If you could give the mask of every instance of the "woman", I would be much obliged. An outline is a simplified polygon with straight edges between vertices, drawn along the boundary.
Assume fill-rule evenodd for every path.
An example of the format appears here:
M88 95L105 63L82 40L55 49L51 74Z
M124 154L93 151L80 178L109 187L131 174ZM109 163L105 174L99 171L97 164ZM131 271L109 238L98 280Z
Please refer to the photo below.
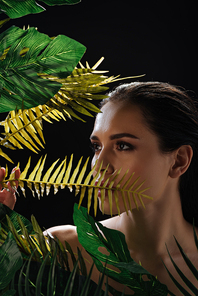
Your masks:
M114 186L119 182L125 172L129 169L129 174L135 172L136 177L141 176L140 182L145 179L144 188L150 187L147 192L154 200L144 199L145 210L139 202L138 209L132 202L133 210L127 214L121 196L119 196L119 205L121 214L101 222L104 226L123 232L132 258L137 262L141 262L142 266L159 279L163 283L167 285L169 290L177 295L181 295L171 280L164 267L162 260L178 281L182 284L173 267L166 250L166 244L175 262L184 272L189 279L197 286L196 282L184 263L174 240L174 235L196 267L198 264L198 258L193 236L193 228L192 223L194 217L196 226L198 225L197 197L198 193L197 171L198 165L198 115L196 105L185 92L169 84L156 82L138 83L119 85L102 104L102 112L97 115L93 131L90 138L94 152L92 166L98 159L95 174L102 160L103 162L102 173L109 163L103 182L117 170L123 168ZM77 247L82 248L78 240L75 226L68 225L50 228L48 232L57 237L63 242L67 240L75 251ZM107 194L104 203L104 212L110 214L110 209ZM123 291L122 285L109 280L109 284L118 290ZM87 259L87 267L91 266L92 262L91 258L83 249L82 254ZM99 274L95 268L91 279L97 282ZM117 207L113 201L113 214L117 214ZM100 207L101 208L100 190L98 196ZM128 288L124 293L132 293Z

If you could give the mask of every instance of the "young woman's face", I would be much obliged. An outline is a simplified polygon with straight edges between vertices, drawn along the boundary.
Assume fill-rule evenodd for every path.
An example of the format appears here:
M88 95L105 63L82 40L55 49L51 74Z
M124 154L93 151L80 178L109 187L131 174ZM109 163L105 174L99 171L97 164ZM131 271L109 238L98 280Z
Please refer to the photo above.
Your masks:
M94 156L92 160L92 167L95 163L98 160L94 176L102 160L103 162L102 170L104 170L109 163L108 169L104 177L104 181L116 171L122 168L120 175L115 181L114 187L117 185L127 170L129 170L127 176L129 177L134 171L135 173L131 181L127 186L128 189L136 178L141 177L135 187L145 180L144 184L141 188L141 190L150 187L152 187L143 193L150 196L154 199L154 201L164 194L167 188L169 179L169 171L173 161L173 154L163 154L159 149L158 139L156 135L149 130L139 108L130 104L108 102L101 109L102 112L97 115L93 131L90 138L94 151ZM108 196L107 192L105 190L104 211L107 215L110 212ZM125 212L124 202L123 202L121 192L118 196L120 212ZM116 203L113 197L113 214L117 213ZM145 206L152 201L150 199L142 198ZM132 195L131 200L132 208L136 208ZM101 201L100 190L98 195L100 207L101 209ZM141 204L136 194L137 205L141 207Z

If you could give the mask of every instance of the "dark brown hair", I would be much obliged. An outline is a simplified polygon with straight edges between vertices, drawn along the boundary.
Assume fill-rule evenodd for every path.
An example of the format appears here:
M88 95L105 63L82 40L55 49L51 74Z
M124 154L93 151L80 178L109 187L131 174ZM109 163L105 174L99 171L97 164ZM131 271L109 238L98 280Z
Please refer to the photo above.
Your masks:
M108 98L103 101L101 105L103 106L106 102L111 101L113 102L120 101L136 105L140 108L148 126L158 137L160 150L165 153L173 151L183 145L191 145L193 152L193 157L190 165L188 169L180 178L179 188L183 213L184 217L188 222L193 223L193 219L194 217L195 225L198 226L198 118L197 103L195 99L194 100L183 90L167 83L155 82L135 82L133 83L120 85L113 91L109 94Z

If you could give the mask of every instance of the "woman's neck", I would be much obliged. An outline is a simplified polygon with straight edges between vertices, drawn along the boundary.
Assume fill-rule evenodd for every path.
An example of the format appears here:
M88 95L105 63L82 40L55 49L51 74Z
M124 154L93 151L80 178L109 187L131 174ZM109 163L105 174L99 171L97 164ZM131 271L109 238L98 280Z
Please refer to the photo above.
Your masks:
M121 214L117 219L115 227L118 230L124 233L127 244L133 258L133 252L136 256L141 261L144 256L151 259L157 256L163 257L168 255L167 254L165 243L173 254L178 250L174 238L174 236L183 243L183 234L188 231L192 233L192 226L184 220L181 205L179 193L175 192L174 198L170 196L166 198L155 201L149 205L148 205L146 209L140 208L139 210L135 209L127 215L126 213Z

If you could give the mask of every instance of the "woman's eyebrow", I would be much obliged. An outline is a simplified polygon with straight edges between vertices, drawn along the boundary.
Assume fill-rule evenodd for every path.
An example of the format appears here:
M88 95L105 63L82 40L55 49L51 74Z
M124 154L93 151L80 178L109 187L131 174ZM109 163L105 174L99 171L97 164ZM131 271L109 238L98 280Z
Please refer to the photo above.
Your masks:
M117 139L125 137L127 137L135 139L139 139L138 137L132 134L128 133L117 133L119 134L114 134L109 137L111 141L112 140ZM90 138L90 140L99 140L99 138L97 136L93 135L91 135Z
M132 134L128 133L118 133L120 134L115 134L110 136L110 138L109 136L110 140L119 139L120 138L127 137L135 139L140 139L138 137Z

